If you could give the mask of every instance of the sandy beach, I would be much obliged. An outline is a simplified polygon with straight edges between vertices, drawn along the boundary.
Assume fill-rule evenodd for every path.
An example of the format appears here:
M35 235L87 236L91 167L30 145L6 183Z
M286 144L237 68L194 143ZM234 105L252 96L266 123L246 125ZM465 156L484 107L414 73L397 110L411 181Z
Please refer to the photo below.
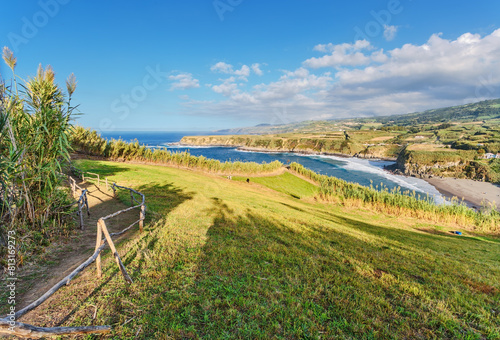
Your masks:
M464 202L468 205L475 208L480 208L483 201L490 203L495 203L497 207L497 210L500 210L500 186L490 183L471 180L467 179L445 178L433 178L429 179L424 179L429 183L434 186L440 193L448 198L457 197L460 201L463 197Z

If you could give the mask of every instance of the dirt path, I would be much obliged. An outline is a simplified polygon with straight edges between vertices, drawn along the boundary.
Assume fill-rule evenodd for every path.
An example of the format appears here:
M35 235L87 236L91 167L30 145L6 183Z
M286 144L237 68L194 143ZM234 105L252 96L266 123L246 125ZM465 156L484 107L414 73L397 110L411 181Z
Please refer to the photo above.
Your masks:
M19 296L17 310L21 309L40 297L55 284L70 273L93 253L95 248L97 223L98 219L105 216L128 207L113 196L113 191L106 191L104 186L98 187L93 184L81 181L76 183L81 187L88 189L88 198L90 217L84 212L84 224L86 228L82 231L78 230L71 238L52 245L47 249L46 264L38 264L23 270L21 277L22 284L30 289L25 293ZM138 209L137 208L106 221L106 225L111 233L122 230L139 219ZM36 309L22 318L23 323L29 319L36 319ZM133 231L129 231L116 240L125 237Z

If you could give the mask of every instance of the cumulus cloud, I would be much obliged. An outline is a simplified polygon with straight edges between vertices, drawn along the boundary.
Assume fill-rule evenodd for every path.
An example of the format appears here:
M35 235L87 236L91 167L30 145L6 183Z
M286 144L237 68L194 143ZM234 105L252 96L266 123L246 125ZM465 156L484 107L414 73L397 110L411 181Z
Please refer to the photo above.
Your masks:
M286 107L286 119L290 121L311 119L342 118L358 116L373 116L412 112L428 109L500 97L500 28L486 36L466 33L455 39L446 39L440 34L433 34L424 45L406 44L394 49L385 51L376 48L366 41L359 41L353 44L324 44L315 46L313 50L326 54L322 57L306 59L299 68L283 72L276 81L254 85L245 90L238 89L236 71L231 66L231 77L212 87L213 91L224 95L225 99L197 106L193 104L189 108L190 112L204 113L209 115L252 116L258 122L270 122L276 110L283 113ZM243 75L247 73L246 68L237 70Z
M237 76L240 79L246 81L248 80L247 77L250 76L251 71L260 76L263 73L260 68L261 64L257 63L252 64L251 67L244 65L239 69L234 69L233 65L223 62L219 62L210 67L210 69L212 72L228 74Z
M258 63L253 63L251 67L253 72L259 76L263 75L263 72L260 67L262 66Z
M314 48L315 51L326 53L331 53L318 58L314 57L303 62L304 66L312 68L332 67L343 66L352 66L365 65L370 62L370 58L360 51L365 50L369 50L373 48L367 40L360 40L351 45L347 43L334 45L330 43L325 45L325 44L316 45Z
M184 90L192 88L196 88L200 87L199 82L199 80L194 78L193 77L191 73L179 73L181 74L173 75L169 76L169 80L173 81L172 82L170 90L174 90L179 89Z
M497 56L500 55L500 29L487 36L467 33L454 40L443 39L441 34L433 34L424 45L406 44L387 53L385 57L379 56L381 63L357 69L343 69L336 73L336 81L330 93L330 101L359 101L357 105L365 100L372 103L360 109L366 113L381 114L402 113L424 109L500 97L500 62Z
M234 82L236 81L235 77L231 77L224 80L223 80L222 84L218 85L214 85L211 87L213 91L217 93L222 94L227 97L231 96L236 90L237 92L237 84Z
M246 91L239 90L236 83L237 79L235 76L225 79L221 79L222 83L211 87L214 92L221 94L227 98L221 101L197 106L190 102L185 105L192 113L202 113L218 115L246 116L250 115L264 122L272 123L281 122L289 122L307 119L316 114L318 119L320 114L317 110L324 104L318 105L316 93L328 89L333 79L330 72L326 72L320 75L313 74L305 68L301 67L293 71L284 71L278 80L265 84L259 84L252 86L250 90Z
M224 62L219 62L215 64L210 68L212 72L228 73L232 73L233 71L233 66Z
M395 37L397 33L398 27L393 25L389 25L385 24L384 26L384 30L383 34L386 41L392 41Z
M240 70L236 70L232 73L235 75L246 81L248 76L250 75L250 67L246 66L248 65L243 65Z

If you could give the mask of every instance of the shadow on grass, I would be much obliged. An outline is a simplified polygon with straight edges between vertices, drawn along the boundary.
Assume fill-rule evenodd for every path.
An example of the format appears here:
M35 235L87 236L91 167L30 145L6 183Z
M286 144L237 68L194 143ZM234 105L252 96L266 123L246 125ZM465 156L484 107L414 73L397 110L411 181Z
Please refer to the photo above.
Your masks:
M460 236L455 235L448 231L444 231L416 228L415 231L390 227L386 227L351 218L346 217L322 210L316 209L315 214L329 221L339 224L349 226L364 233L398 242L403 247L414 250L421 249L428 249L439 252L450 251L478 249L478 247L490 248L494 247L494 240L486 239L480 237ZM470 259L470 255L464 255L464 253L458 252L457 257L462 259L465 263ZM492 251L492 255L496 254Z
M131 231L129 231L116 240L114 240L121 258L129 274L134 281L140 279L142 270L144 265L144 258L135 259L138 254L146 250L152 250L158 241L158 234L162 228L155 229L151 229L160 214L163 219L174 209L185 201L192 199L193 193L185 192L170 183L159 185L144 185L134 189L143 193L146 197L146 203L148 209L144 233L140 234L136 227ZM61 320L57 324L58 327L69 320L75 315L88 303L94 298L98 296L117 274L121 277L121 272L117 269L115 261L110 258L103 270L103 281L81 300L76 300L72 310ZM106 309L114 311L112 319L108 323L115 323L119 317L119 313L124 309L120 299L107 299ZM115 220L111 225L110 232L118 231L126 227L125 225L117 226ZM123 285L126 292L131 289L123 280ZM124 202L130 204L130 196L126 195L128 199L123 199ZM111 254L108 246L103 254ZM147 204L151 201L161 201L160 203L152 204ZM127 267L133 263L133 268Z
M113 163L105 160L100 160L98 166L94 167L89 167L85 166L85 172L89 172L98 174L102 176L111 176L115 175L119 173L130 171L127 167L122 167L114 165ZM80 159L82 160L78 160L74 163L78 165L78 161L84 162L88 160L85 159ZM95 160L92 160L93 163L95 163Z
M213 207L207 213L213 214L213 222L207 232L207 240L196 263L195 281L187 286L168 286L171 291L183 291L175 294L164 292L151 301L150 311L155 313L155 318L150 318L145 338L161 334L175 338L226 338L317 338L398 338L439 337L452 338L484 331L484 320L460 319L448 315L467 315L471 310L482 309L486 299L486 308L496 308L494 301L485 294L479 297L470 295L470 289L461 283L464 278L476 280L462 265L440 254L428 254L424 245L429 242L439 242L437 236L383 227L327 213L323 218L352 230L353 235L340 228L327 228L311 223L297 226L283 218L277 221L250 210L239 216L220 198L212 198ZM370 239L370 235L411 244L411 251L401 253L401 247L377 238ZM485 327L499 326L493 319ZM436 307L443 302L449 307Z

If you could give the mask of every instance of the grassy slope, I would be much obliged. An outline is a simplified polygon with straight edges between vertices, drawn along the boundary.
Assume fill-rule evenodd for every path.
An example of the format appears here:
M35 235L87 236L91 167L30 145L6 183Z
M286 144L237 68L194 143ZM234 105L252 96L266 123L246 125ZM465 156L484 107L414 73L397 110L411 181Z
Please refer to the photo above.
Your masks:
M127 288L118 274L109 279L109 271L116 273L116 265L107 257L105 277L96 286L94 293L84 300L65 291L61 292L61 303L77 306L70 320L73 324L115 324L113 337L133 337L140 327L140 338L194 337L219 338L420 338L499 338L500 318L500 256L498 240L475 237L456 237L446 232L452 226L436 226L420 221L378 215L365 210L344 208L317 202L311 197L315 189L308 183L288 174L273 177L251 178L250 183L229 180L174 168L79 160L78 167L110 175L119 183L133 186L146 194L150 216L163 220L146 228L146 232L120 246L120 253L128 252L124 259L135 284ZM93 268L82 277L95 282ZM96 319L92 320L95 305L98 311ZM109 284L100 286L108 278Z

